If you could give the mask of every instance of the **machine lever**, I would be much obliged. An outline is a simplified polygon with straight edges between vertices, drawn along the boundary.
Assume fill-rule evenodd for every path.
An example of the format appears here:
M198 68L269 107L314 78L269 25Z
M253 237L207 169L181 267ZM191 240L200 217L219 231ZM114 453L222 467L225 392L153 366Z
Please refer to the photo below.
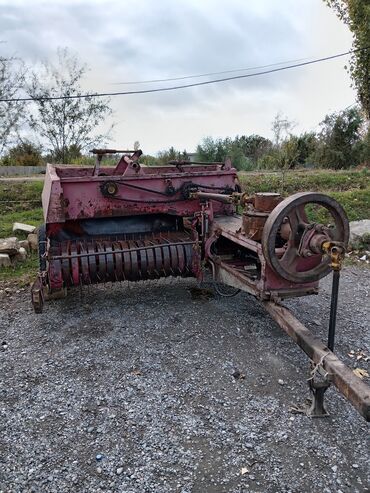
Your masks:
M335 334L336 324L337 307L338 301L339 284L340 274L340 270L333 270L332 290L331 294L330 317L329 321L328 340L327 347L332 351L334 351Z
M330 312L328 336L328 342L327 346L332 352L334 349L336 322L338 299L339 288L340 272L345 253L345 247L337 242L324 242L322 246L322 250L330 255L331 259L331 266L333 270L333 274L331 298Z

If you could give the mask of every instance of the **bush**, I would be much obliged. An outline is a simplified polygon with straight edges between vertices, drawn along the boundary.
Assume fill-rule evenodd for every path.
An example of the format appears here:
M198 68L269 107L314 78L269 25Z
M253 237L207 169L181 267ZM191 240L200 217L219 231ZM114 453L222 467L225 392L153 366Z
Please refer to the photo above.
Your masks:
M257 165L258 165L258 169L263 169L270 170L278 168L279 157L276 151L272 153L266 154L259 159Z
M75 157L69 160L70 161L66 164L70 164L82 166L94 166L96 161L95 157L91 155L92 156L86 155L80 155L82 156Z
M139 160L139 163L144 165L145 166L159 166L159 161L157 157L150 155L142 155Z
M4 166L42 166L44 163L41 153L40 149L29 141L24 141L10 149L3 159L1 164Z
M363 145L361 141L361 128L364 122L360 110L355 107L340 112L327 115L321 124L322 129L319 135L319 142L316 150L312 156L312 160L324 168L341 169L346 169L353 166L357 166L361 160L362 149Z

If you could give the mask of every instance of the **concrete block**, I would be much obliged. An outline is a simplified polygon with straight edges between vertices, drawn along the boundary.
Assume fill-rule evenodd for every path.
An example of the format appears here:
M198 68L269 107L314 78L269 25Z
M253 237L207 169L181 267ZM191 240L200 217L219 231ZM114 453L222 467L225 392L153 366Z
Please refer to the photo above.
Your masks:
M31 251L37 251L38 249L38 236L36 233L32 233L27 236L27 240Z
M352 248L359 248L362 243L369 243L370 233L370 219L363 219L365 220L354 221L350 222L350 238L349 243Z
M12 265L11 260L9 254L0 253L0 267L8 267Z
M28 252L29 252L30 248L30 246L28 240L19 240L19 246L23 248Z
M17 254L17 253L19 249L19 243L16 237L8 237L10 238L0 239L0 253L5 254L7 254L11 256Z
M36 227L34 226L22 223L15 222L13 225L13 232L19 232L30 233L34 233Z
M16 256L17 261L25 261L27 258L27 252L25 248L21 247L20 247L18 252Z

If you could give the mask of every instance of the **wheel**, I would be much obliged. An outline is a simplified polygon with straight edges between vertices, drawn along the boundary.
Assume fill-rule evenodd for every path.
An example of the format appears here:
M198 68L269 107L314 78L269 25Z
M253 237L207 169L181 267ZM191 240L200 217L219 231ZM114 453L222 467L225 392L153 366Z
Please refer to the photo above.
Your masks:
M314 243L321 245L325 241L339 242L346 247L348 243L349 233L349 223L344 210L340 204L333 199L321 193L303 192L294 195L284 200L273 209L264 226L262 237L262 247L264 256L269 266L281 277L295 283L301 283L317 281L328 274L331 270L329 257L322 254L320 247L313 248ZM326 214L330 216L330 226L308 221L306 208L312 208L315 204L325 209Z

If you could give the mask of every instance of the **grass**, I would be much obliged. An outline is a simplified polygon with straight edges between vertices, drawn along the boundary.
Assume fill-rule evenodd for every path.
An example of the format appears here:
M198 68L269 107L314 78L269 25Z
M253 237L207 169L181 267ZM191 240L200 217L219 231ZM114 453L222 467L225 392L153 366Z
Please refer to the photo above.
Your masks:
M12 182L0 182L0 237L12 236L12 227L14 222L21 222L37 226L42 223L43 219L41 204L41 194L43 186L43 182L36 181L28 182Z
M323 170L309 171L287 172L283 180L282 173L265 173L255 174L241 173L239 177L242 189L248 193L263 192L271 191L280 193L284 196L303 191L322 192L334 198L343 206L347 214L349 221L353 221L370 218L370 172L366 169L359 171L335 171ZM323 209L311 208L310 218L318 222L323 222L325 219L325 213Z
M8 237L13 235L12 228L14 222L21 222L37 226L43 222L43 214L41 206L41 194L43 186L43 181L17 182L0 182L0 238ZM38 254L32 253L25 262L21 262L13 267L4 268L0 269L0 280L5 281L17 279L17 284L24 285L28 285L36 276L38 268ZM18 239L25 239L27 234L17 233Z
M7 201L21 201L25 202L30 200L35 201L41 203L41 194L43 187L43 181L36 180L34 181L26 181L22 182L18 181L0 181L0 204Z
M12 227L14 222L19 222L29 224L35 226L39 226L43 221L43 213L42 208L35 208L37 209L29 210L13 211L5 213L1 212L0 233L1 238L13 235L12 231ZM20 239L23 239L27 236L25 236Z
M321 191L336 199L344 208L350 221L370 218L370 171L365 169L360 171L354 170L339 171L319 170L286 172L284 178L280 172L252 173L240 172L239 177L243 190L250 194L258 192L278 192L285 196L302 191ZM12 235L12 227L14 222L22 222L37 226L43 222L41 203L42 181L15 182L5 181L0 183L0 238ZM19 263L17 266L0 270L0 280L16 279L22 283L26 284L36 276L38 260L36 254L32 254L25 263ZM324 209L312 207L308 212L311 219L324 223L327 219Z
M302 191L319 191L324 192L331 191L340 192L352 190L362 190L370 187L370 171L365 168L361 171L353 170L340 171L326 170L304 171L288 171L284 175L280 172L268 173L239 173L239 179L242 187L247 193L266 192L270 191L280 193L285 196Z
M24 262L21 262L14 266L4 268L0 268L0 281L4 281L17 280L17 284L21 286L26 286L33 282L36 278L38 270L38 256L36 253L32 253Z

